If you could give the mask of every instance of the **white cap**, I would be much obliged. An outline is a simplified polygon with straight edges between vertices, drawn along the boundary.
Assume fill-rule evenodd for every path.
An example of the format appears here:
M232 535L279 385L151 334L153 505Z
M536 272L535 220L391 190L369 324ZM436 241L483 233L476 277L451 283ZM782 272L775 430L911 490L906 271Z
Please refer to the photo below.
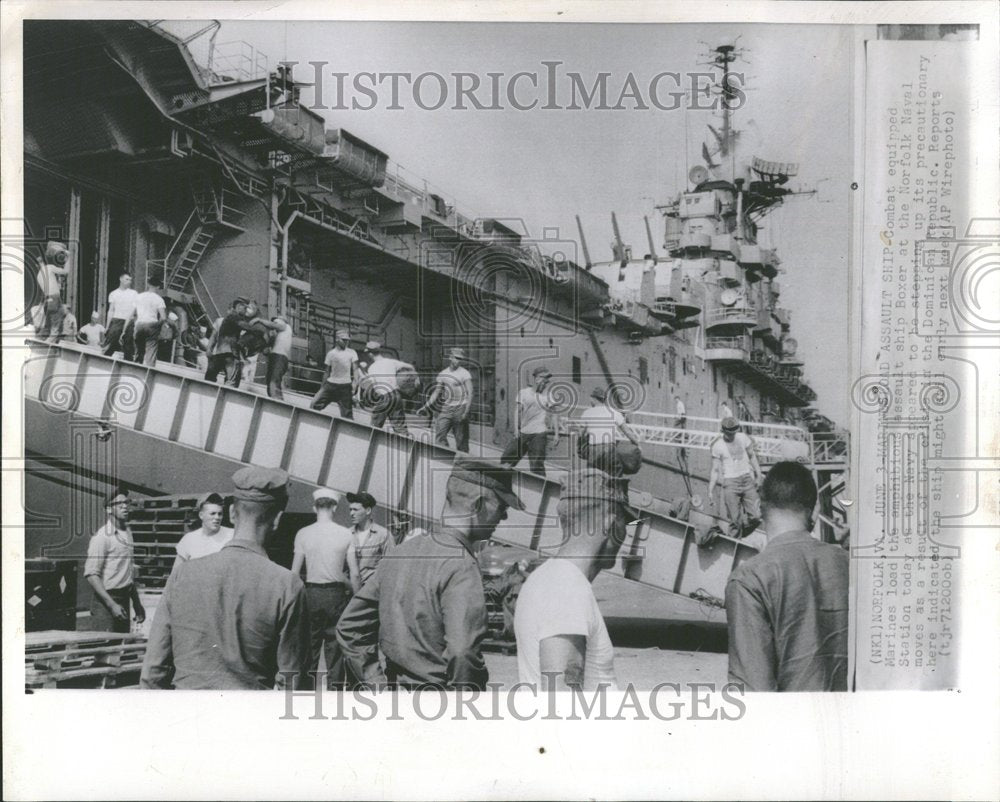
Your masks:
M339 503L342 499L342 494L329 488L321 487L315 490L312 495L314 501L325 498L334 500Z

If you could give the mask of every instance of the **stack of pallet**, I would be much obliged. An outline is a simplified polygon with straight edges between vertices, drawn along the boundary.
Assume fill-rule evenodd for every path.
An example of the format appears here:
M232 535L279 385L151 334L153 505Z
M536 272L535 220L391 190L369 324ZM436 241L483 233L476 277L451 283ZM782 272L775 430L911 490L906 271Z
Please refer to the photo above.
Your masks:
M501 603L488 598L486 603L487 613L487 635L483 642L484 651L506 654L512 654L516 652L516 645L506 632L505 614Z
M198 497L190 495L178 495L143 499L137 502L130 512L129 521L135 545L135 557L139 570L138 584L145 589L162 588L169 576L176 554L175 548L177 543L186 532L198 525L197 518Z
M26 633L25 660L25 682L28 689L65 687L86 688L112 688L137 685L146 648L146 639L138 634L51 630Z

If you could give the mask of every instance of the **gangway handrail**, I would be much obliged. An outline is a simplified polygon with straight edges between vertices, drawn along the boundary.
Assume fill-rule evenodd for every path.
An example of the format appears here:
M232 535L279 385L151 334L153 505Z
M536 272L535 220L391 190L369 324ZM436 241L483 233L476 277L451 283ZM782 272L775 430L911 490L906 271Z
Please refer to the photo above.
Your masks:
M758 434L802 440L808 439L809 433L798 426L787 424L770 423L751 421L740 421L741 430L749 434ZM643 410L629 413L635 421L638 416L676 423L683 419L690 424L704 424L697 427L719 433L721 429L722 418L715 418L665 413L648 412ZM666 422L662 425L672 425Z
M714 433L717 437L721 431L721 418L715 418L635 410L626 413L631 425L649 425L675 427L682 420L686 421L686 427ZM809 439L809 433L798 426L772 423L740 421L741 430L749 434L804 441ZM567 420L574 420L587 407L575 406L566 414ZM640 419L652 419L653 423L643 424Z
M759 459L768 462L785 459L800 459L814 465L842 465L848 461L849 438L846 432L837 432L813 434L798 427L787 425L740 421L741 430L752 436ZM708 450L721 433L721 419L639 411L629 413L629 426L643 444ZM578 416L583 408L576 407L560 418L562 428L571 431L578 431L583 425ZM636 420L641 416L676 425L648 424ZM788 451L789 444L802 444ZM678 426L683 416L685 425ZM802 451L794 454L796 448Z

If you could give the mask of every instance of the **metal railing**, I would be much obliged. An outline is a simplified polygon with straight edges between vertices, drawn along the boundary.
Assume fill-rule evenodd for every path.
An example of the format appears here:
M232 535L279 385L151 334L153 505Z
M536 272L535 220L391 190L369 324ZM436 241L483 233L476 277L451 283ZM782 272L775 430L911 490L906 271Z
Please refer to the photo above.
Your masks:
M197 208L192 210L181 229L171 244L165 256L161 259L147 259L145 268L147 287L150 274L150 269L153 268L159 271L161 280L165 286L169 279L168 270L175 251L182 242L186 245L194 235L194 231L200 223L197 214Z
M757 323L757 311L751 307L742 306L738 307L722 307L709 310L706 313L706 326L710 326L724 324L742 324L751 325Z
M266 77L268 73L268 57L245 41L232 41L211 45L208 67L213 83L227 83L253 80Z
M689 428L712 431L718 434L721 430L721 418L715 418L637 411L629 414L633 421L638 424L669 426L675 427L683 419ZM806 441L809 437L809 433L802 428L792 425L745 421L740 421L742 431L753 436L763 436Z
M849 460L850 446L850 434L845 431L817 433L811 435L813 461L818 464L845 463Z
M744 358L749 357L751 346L749 337L745 335L740 336L708 336L705 340L705 351L724 349L731 350L738 350L744 353Z

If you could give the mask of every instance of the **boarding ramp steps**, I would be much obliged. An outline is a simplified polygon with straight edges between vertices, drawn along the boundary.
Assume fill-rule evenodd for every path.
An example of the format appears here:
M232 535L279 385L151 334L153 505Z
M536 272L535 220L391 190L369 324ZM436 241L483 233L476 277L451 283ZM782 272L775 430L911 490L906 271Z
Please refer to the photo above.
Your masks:
M186 492L197 475L201 486L222 486L241 464L281 467L292 475L292 501L306 511L312 490L323 485L346 493L365 487L390 510L407 510L417 526L427 527L441 513L447 480L457 453L434 443L431 431L416 431L406 437L287 402L208 382L171 364L148 367L104 356L100 352L66 344L54 345L31 340L24 372L27 450L63 460L75 427L93 425L95 437L110 430L117 445L114 465L102 469L150 495ZM724 598L726 579L736 565L758 552L748 543L721 536L709 548L696 546L695 524L662 514L660 505L646 493L632 492L630 502L639 512L639 520L630 526L613 574L683 597ZM561 487L556 480L517 470L514 487L527 509L510 511L493 539L548 556L564 541L556 512ZM74 459L74 470L99 474L102 468Z

